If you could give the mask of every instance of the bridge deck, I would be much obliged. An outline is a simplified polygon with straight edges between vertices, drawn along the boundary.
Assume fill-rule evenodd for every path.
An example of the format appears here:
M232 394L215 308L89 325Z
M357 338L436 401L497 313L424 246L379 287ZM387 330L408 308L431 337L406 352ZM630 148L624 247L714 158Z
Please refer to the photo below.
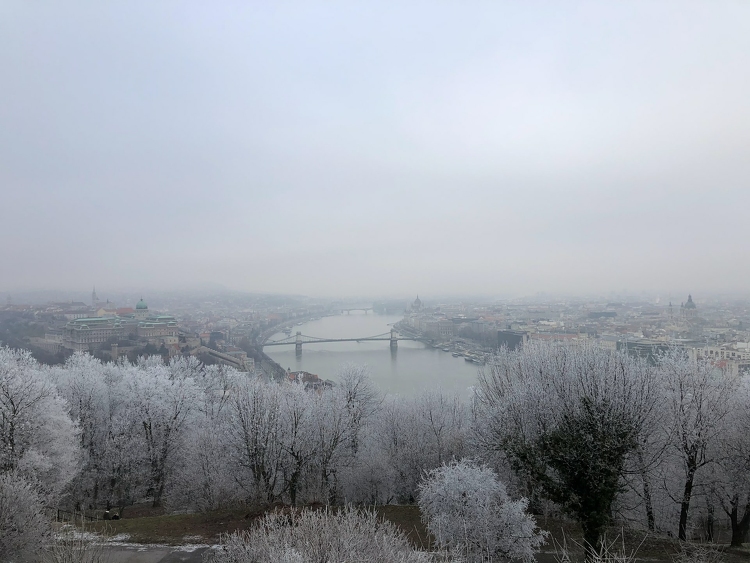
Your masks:
M357 342L380 341L386 341L390 342L391 340L400 341L412 341L416 338L400 337L392 339L389 336L385 337L379 336L377 337L349 338L339 339L309 338L298 341L295 339L285 339L281 341L273 341L264 343L263 346L269 346L292 345L299 343L305 344L318 343L343 342Z

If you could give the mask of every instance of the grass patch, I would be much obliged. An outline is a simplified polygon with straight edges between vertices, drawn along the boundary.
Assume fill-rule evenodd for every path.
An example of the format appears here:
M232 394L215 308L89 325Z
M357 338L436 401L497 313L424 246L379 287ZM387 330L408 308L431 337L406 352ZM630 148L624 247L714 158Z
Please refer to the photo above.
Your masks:
M170 545L180 545L187 542L183 538L202 538L203 542L211 543L216 542L221 534L249 529L259 514L249 513L247 509L235 509L203 513L181 514L139 517L130 517L119 520L97 522L87 525L93 531L105 532L112 535L127 534L132 542L148 544L156 543ZM198 544L198 540L194 539L189 542Z
M239 508L200 513L166 515L145 506L128 508L122 520L96 522L87 524L87 529L114 535L127 533L133 543L177 545L188 543L217 543L222 534L247 530L265 514L264 510ZM608 534L609 542L616 539L616 547L620 549L624 533L625 549L628 554L637 548L637 559L641 561L672 563L675 556L680 550L680 543L673 538L651 535L635 530L624 530L613 528ZM421 514L418 507L413 505L387 505L374 507L379 516L400 528L418 549L431 549L434 543L421 520ZM550 532L551 537L537 559L543 563L554 563L555 541L559 546L565 541L575 554L581 551L575 546L575 542L580 542L582 535L577 524L567 519L537 517L537 522L540 527ZM750 547L726 549L724 553L727 563L747 562L750 557ZM313 505L312 509L323 509L323 505ZM288 507L276 507L283 510L292 510Z
M147 508L132 507L127 510L123 519L98 522L87 524L87 528L93 531L112 535L127 534L133 543L177 545L185 543L184 538L201 538L204 543L216 543L221 535L250 529L255 521L264 515L266 511L241 508L200 513L140 516L155 512ZM374 508L379 516L393 523L401 529L415 546L423 549L431 546L430 536L422 523L418 507L388 505ZM322 505L314 505L313 509L323 509ZM289 507L278 507L288 511ZM198 539L192 539L191 543L196 543Z
M394 524L404 532L412 543L419 549L431 549L433 544L433 540L421 520L421 514L419 508L414 505L384 505L374 508L380 517Z

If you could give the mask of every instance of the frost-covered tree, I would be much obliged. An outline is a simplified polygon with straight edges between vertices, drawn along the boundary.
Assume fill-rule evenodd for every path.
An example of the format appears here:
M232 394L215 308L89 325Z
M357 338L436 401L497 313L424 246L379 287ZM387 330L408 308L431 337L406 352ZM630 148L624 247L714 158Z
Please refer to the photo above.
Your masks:
M337 388L342 395L343 403L346 409L350 446L355 455L359 445L361 434L376 413L382 401L370 378L368 369L364 366L360 366L352 364L344 364L337 373Z
M419 396L414 403L415 413L424 437L430 447L434 461L438 464L442 464L464 453L466 448L467 412L465 407L458 398L446 395L440 392L428 392Z
M66 411L66 405L48 378L28 352L2 347L0 351L0 472L15 471L37 485L50 501L55 500L76 473L80 459L80 452L77 441L77 430Z
M233 463L238 468L237 481L244 491L248 500L256 502L271 503L279 498L282 488L281 472L283 464L284 451L283 446L282 394L279 386L267 383L254 378L249 378L239 382L230 402L227 436Z
M2 471L0 475L0 561L21 561L40 552L51 531L50 523L44 514L45 499L32 484L16 471Z
M248 376L232 368L218 365L204 366L194 378L199 390L195 406L196 413L192 420L183 446L178 452L176 472L169 488L167 502L170 507L202 510L215 510L239 502L242 498L242 491L236 480L228 438L228 428L231 400L239 381Z
M66 406L49 377L49 373L41 368L27 352L1 347L0 352L0 561L19 561L40 551L50 532L49 522L44 514L47 507L57 503L64 489L79 469L79 450L77 440L77 430L66 411Z
M137 405L133 381L143 376L144 370L128 364L103 364L87 354L74 354L63 367L50 369L50 374L61 394L65 397L70 415L80 428L80 444L85 454L81 471L71 487L71 499L75 508L90 509L119 507L121 511L127 506L142 499L149 485L150 478L142 422ZM147 363L156 367L162 363L160 358ZM147 362L141 361L141 366L145 366Z
M167 366L171 379L190 379L197 382L206 375L204 367L196 357L192 356L176 356L170 360ZM214 366L215 369L222 371L223 366Z
M284 384L281 389L281 448L283 453L280 468L283 481L283 491L288 497L290 502L294 507L297 503L298 496L303 486L303 481L308 475L316 455L315 444L315 403L311 394L300 384Z
M628 505L632 505L633 510L620 510L620 515L632 520L642 521L644 516L647 529L652 532L657 531L657 505L660 501L659 488L663 481L661 477L664 472L670 470L665 454L669 442L670 434L668 427L668 413L663 409L656 409L644 425L641 432L637 438L637 446L633 454L626 459L626 470L623 475L625 485L630 493L628 499L622 498ZM635 514L627 514L631 511Z
M477 398L486 426L476 430L484 447L504 451L523 479L545 497L557 503L578 520L582 527L589 558L600 551L602 536L611 519L613 503L621 491L621 479L628 457L633 455L653 413L658 399L653 371L638 360L596 347L573 347L542 343L532 343L518 351L500 350L480 376L480 387Z
M335 388L318 394L314 394L312 398L312 432L314 465L319 474L320 493L323 501L332 504L336 504L338 493L338 477L342 470L351 466L356 455L354 448L354 443L359 441L358 435L359 431L353 426L352 413L347 402L347 394L345 389Z
M392 398L384 402L374 424L372 438L375 442L375 451L380 450L379 455L384 456L391 482L391 493L386 502L414 503L416 499L418 483L425 471L439 466L446 461L464 456L466 450L469 425L468 410L455 398L445 396L437 392L431 392L413 399Z
M427 563L431 560L428 554L414 550L404 535L391 523L378 519L374 513L347 508L336 512L327 510L321 511L305 510L289 514L275 513L267 515L251 531L234 533L224 539L221 548L209 561L213 563L316 563L320 562L395 563Z
M466 408L456 400L435 394L416 400L391 400L384 409L377 409L382 403L363 369L346 365L339 374L340 383L331 389L311 392L299 385L285 383L280 385L245 376L239 378L227 402L226 416L220 425L230 459L227 465L236 469L228 472L245 491L247 499L268 503L283 499L293 504L310 501L333 503L344 501L392 502L395 498L414 502L418 482L423 470L439 466L442 461L458 456L465 448L465 437L468 426Z
M724 429L718 439L718 461L712 472L712 491L716 497L721 508L729 518L731 533L731 546L739 546L747 541L750 530L750 379L742 378L730 400L730 411L723 424Z
M545 533L539 531L534 520L527 512L527 499L512 500L508 497L505 487L493 470L469 460L462 459L428 471L419 488L419 506L428 529L435 538L439 546L467 561L490 561L497 558L526 561L533 561L535 553L544 542Z
M283 498L294 504L307 500L335 501L338 493L338 476L345 467L351 466L354 455L352 443L362 422L352 422L354 408L349 401L352 397L344 387L315 392L306 391L303 385L286 383L280 385L253 378L245 378L239 382L230 400L226 425L227 442L233 463L241 476L237 481L246 491L249 499L268 504Z
M669 451L679 462L683 475L680 491L673 495L679 499L680 511L678 526L678 537L682 540L687 539L688 519L697 476L705 468L717 462L719 439L724 431L724 425L731 410L732 399L738 385L738 380L709 361L692 359L683 350L673 350L659 359L658 366L664 392L664 406L668 411L671 437Z
M362 433L359 447L356 455L351 464L342 468L340 478L342 499L346 502L362 503L371 505L386 504L393 502L395 498L395 471L388 458L384 453L371 427L368 427L366 431Z
M94 507L99 503L100 498L108 498L109 476L107 469L108 452L111 426L110 419L112 414L110 400L113 387L117 386L119 370L118 366L106 366L88 354L77 353L70 357L64 366L50 369L50 375L68 406L68 413L79 429L79 444L83 454L82 468L71 488L71 493L74 504L77 508Z
M134 366L126 370L124 384L129 396L129 415L136 422L148 470L148 493L153 499L153 506L160 506L168 480L173 472L179 449L183 446L190 417L198 398L198 392L194 381L190 374L183 374L177 369L172 369L160 363L141 362L138 366Z

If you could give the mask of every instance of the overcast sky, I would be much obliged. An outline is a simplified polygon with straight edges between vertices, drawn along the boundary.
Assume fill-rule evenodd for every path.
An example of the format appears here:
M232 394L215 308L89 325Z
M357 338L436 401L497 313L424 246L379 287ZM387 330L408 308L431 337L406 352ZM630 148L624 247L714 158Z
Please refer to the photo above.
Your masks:
M747 291L750 267L750 2L384 2L1 2L0 19L0 291L55 289L189 288L218 283L231 289L329 295L529 294L538 291L588 292L627 289L661 292Z

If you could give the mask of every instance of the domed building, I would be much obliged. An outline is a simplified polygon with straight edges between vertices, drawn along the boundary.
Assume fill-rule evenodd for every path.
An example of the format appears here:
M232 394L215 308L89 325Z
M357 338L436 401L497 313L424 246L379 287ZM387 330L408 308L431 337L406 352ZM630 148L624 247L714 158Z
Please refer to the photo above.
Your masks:
M139 302L136 304L134 317L140 321L149 317L149 312L148 307L145 301L141 298Z
M422 307L422 303L418 296L417 294L417 296L413 303L412 304L411 310L415 312L421 311Z
M692 296L689 294L687 302L681 305L681 316L684 318L694 318L696 315L696 306L692 299Z
M135 308L134 317L137 323L136 332L137 336L141 341L145 341L158 347L162 345L171 348L170 353L179 352L178 343L178 324L175 318L170 315L163 315L155 313L149 310L147 303L141 298Z

